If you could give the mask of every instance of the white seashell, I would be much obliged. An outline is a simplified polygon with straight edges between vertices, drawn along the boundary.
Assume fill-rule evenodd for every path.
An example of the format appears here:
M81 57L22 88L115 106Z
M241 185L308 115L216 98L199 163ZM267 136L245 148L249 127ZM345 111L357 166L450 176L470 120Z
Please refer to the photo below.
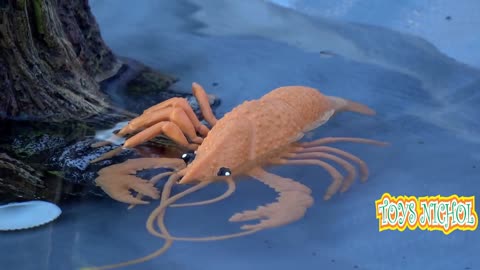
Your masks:
M31 201L16 203L12 203L0 206L0 231L7 231L28 229L40 226L48 223L56 219L62 212L58 206L49 202L35 200L37 201Z

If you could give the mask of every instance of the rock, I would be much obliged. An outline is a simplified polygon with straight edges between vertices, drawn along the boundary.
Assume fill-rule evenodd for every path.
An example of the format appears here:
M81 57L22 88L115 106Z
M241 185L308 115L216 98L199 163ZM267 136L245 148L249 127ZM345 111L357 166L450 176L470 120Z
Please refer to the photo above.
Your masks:
M171 86L179 79L158 72L134 60L127 58L120 58L126 64L119 70L118 74L101 83L102 88L112 100L114 104L127 110L138 114L142 113L145 109L165 100L175 97L180 97L187 98L199 119L203 118L196 100L192 94L191 89L181 90L175 89ZM211 106L215 108L220 104L220 100L213 95L209 95Z
M0 203L4 203L16 200L37 198L38 200L46 197L44 193L47 186L44 180L42 180L42 173L21 161L11 157L5 153L0 153Z
M125 150L115 157L101 162L90 164L90 161L111 150L119 146L116 145L109 145L97 148L92 148L91 145L98 141L92 138L89 138L75 143L64 148L58 149L56 153L49 159L48 166L52 169L62 172L65 180L77 184L90 185L95 177L97 171L103 167L119 162L122 162L129 158L135 158L136 156L132 150Z
M122 162L130 158L162 156L179 157L183 150L177 146L170 140L163 137L156 138L150 142L131 150L125 150L114 158L91 164L90 161L111 150L117 146L109 145L98 148L92 148L91 144L99 141L96 135L97 130L111 129L120 123L125 123L149 107L172 97L182 97L186 98L201 121L202 119L198 104L190 92L174 90L167 88L177 80L155 71L137 62L127 59L122 59L125 64L120 70L118 74L101 83L102 89L112 100L113 107L103 114L94 116L82 121L44 122L7 120L1 121L0 130L3 134L0 140L0 152L4 152L0 160L0 194L6 202L20 200L42 199L51 201L79 196L91 195L100 196L106 195L94 183L98 170L109 165ZM219 105L219 100L210 95L210 102L213 108ZM140 176L146 172L139 172Z

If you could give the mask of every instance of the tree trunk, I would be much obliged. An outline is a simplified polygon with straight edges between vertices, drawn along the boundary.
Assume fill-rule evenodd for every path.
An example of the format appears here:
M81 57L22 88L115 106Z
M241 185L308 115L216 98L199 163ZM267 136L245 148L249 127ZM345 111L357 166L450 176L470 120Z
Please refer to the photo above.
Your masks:
M100 91L99 82L115 74L121 66L120 62L102 40L98 26L92 14L87 0L0 0L0 118L19 119L33 119L53 121L60 121L68 119L79 119L91 116L99 113L109 106L105 96Z

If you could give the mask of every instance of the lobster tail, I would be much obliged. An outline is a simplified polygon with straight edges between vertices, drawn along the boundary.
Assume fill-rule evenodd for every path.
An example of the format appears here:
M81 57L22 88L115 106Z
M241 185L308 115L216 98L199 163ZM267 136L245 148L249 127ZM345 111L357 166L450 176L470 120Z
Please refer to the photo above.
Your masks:
M335 112L348 111L355 112L360 114L369 115L375 115L376 113L374 110L363 104L337 97L329 96L328 97L332 105Z

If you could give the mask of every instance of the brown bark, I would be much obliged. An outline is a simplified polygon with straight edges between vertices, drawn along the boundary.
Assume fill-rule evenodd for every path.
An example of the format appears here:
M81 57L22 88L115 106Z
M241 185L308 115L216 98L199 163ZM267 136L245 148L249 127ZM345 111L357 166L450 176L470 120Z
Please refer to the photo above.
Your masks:
M0 0L0 118L23 119L35 119L53 121L84 118L100 113L109 106L104 95L100 91L99 82L115 74L121 64L102 40L98 26L90 10L87 0Z
M28 199L44 197L36 193L40 190L45 191L45 182L41 179L42 175L36 170L20 161L13 158L4 153L0 153L0 203L11 201L13 199L21 199L26 198Z

